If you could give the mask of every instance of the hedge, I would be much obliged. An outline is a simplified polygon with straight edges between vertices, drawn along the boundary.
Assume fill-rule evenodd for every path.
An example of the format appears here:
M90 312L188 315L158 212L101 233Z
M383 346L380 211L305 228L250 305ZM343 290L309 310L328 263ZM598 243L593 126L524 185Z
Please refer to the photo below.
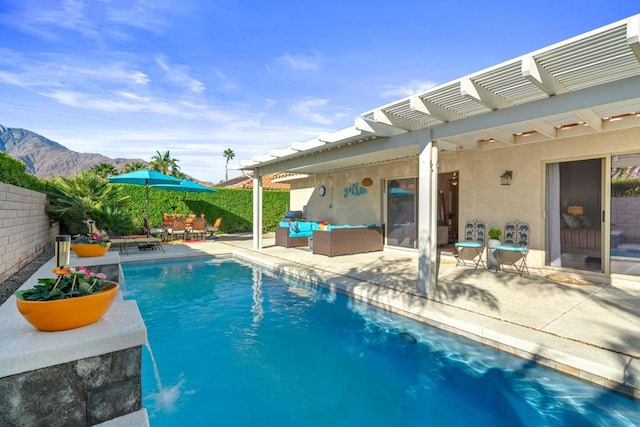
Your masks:
M199 214L204 213L207 219L211 224L218 217L224 218L219 231L225 233L252 232L253 220L253 193L251 189L234 189L220 188L214 193L185 193L149 188L149 216L151 224L155 226L162 223L163 214L179 213L185 215L192 213ZM0 151L0 181L20 187L43 192L50 186L49 182L27 173L25 164L5 153ZM263 231L275 231L275 227L289 208L289 190L264 190L263 195ZM126 185L118 185L120 194L130 197L132 202L129 208L129 214L135 226L139 229L143 228L145 213L145 188L140 186Z
M171 214L176 213L184 215L204 213L209 223L213 223L218 216L224 218L219 232L228 233L248 232L252 231L253 217L253 193L251 189L234 189L218 188L215 193L187 193L149 188L149 218L152 226L157 226L162 223L163 213ZM269 190L263 192L263 231L274 231L278 223L289 208L289 191L283 190ZM141 228L144 222L145 212L145 188L140 186L126 185L119 185L121 194L131 199L130 213L135 225Z
M636 178L613 178L612 181L612 186L611 193L612 197L636 197L640 196L640 179Z
M0 152L0 182L2 182L24 188L30 189L36 191L42 191L47 187L44 181L26 172L26 165L21 161L10 156L4 152Z

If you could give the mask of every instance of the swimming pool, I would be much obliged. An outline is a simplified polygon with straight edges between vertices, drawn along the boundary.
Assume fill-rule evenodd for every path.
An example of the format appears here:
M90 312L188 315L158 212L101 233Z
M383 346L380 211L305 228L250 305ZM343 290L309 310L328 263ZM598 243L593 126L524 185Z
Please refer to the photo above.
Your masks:
M143 405L147 408L152 426L199 425L244 426L385 426L424 425L541 426L545 425L618 426L640 425L640 403L492 349L317 287L274 274L259 267L228 259L194 259L159 263L123 265L126 281L125 298L135 298L145 321L161 384L157 382L149 352L143 351Z

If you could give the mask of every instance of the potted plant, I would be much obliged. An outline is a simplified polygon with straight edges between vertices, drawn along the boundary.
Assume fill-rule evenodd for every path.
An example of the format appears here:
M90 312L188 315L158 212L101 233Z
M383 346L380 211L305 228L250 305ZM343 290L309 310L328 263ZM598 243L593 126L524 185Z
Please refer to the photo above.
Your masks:
M111 243L108 236L104 230L98 230L95 226L95 221L90 219L82 221L87 225L89 232L86 234L78 234L73 236L71 244L71 248L78 257L91 257L102 256L109 250Z
M493 227L492 227L488 230L488 234L491 240L492 239L499 240L501 236L502 232L501 230Z
M501 229L492 227L488 229L489 240L486 247L488 247L487 254L487 267L491 269L497 267L498 263L495 257L495 248L501 244L500 238L502 234Z
M101 273L94 273L82 267L73 268L69 267L54 268L55 278L39 278L33 288L25 290L20 290L15 293L17 308L24 318L37 329L44 331L57 331L71 329L94 323L104 315L110 307L119 289L118 283L105 280L106 276Z

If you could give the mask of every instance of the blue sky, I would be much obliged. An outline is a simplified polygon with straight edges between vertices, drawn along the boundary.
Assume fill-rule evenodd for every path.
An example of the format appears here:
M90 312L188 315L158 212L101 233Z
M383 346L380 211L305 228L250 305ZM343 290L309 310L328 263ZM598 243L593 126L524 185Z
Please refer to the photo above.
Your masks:
M102 0L0 0L0 125L29 129L76 151L149 161L155 153L169 150L184 172L199 180L217 182L225 177L223 151L229 147L236 153L235 162L314 138L321 131L335 131L352 125L355 117L370 109L619 20L640 12L639 0L471 1L380 1L340 0L306 1L158 0L136 1ZM240 175L238 171L229 171L229 177Z

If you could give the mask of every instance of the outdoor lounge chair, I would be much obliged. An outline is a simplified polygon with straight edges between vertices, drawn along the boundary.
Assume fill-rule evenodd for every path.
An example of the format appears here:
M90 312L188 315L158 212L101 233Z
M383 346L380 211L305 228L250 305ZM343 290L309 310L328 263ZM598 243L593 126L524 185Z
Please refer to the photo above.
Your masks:
M505 225L504 243L495 248L495 257L497 261L496 272L501 268L504 270L504 265L509 264L513 266L521 277L525 271L529 274L528 268L526 262L528 251L528 245L530 229L528 224L516 220Z
M222 217L218 217L220 218L217 218L212 226L206 226L205 231L205 235L207 234L215 239L216 239L215 232L218 231L222 221ZM205 238L206 240L206 235Z
M150 250L159 249L164 253L164 249L161 244L162 238L152 236L140 235L128 235L124 236L116 234L112 234L110 237L111 244L118 246L120 253L128 254L128 245L137 245L140 250Z
M456 252L455 256L456 260L456 266L461 265L466 265L468 261L477 269L480 264L486 268L483 258L486 236L485 237L486 230L485 223L476 219L466 222L464 233L464 240L455 243Z
M146 220L145 221L145 230L144 230L147 234L149 236L157 237L158 235L162 236L162 239L165 240L166 238L166 230L164 226L160 227L155 227L151 226L150 222Z

